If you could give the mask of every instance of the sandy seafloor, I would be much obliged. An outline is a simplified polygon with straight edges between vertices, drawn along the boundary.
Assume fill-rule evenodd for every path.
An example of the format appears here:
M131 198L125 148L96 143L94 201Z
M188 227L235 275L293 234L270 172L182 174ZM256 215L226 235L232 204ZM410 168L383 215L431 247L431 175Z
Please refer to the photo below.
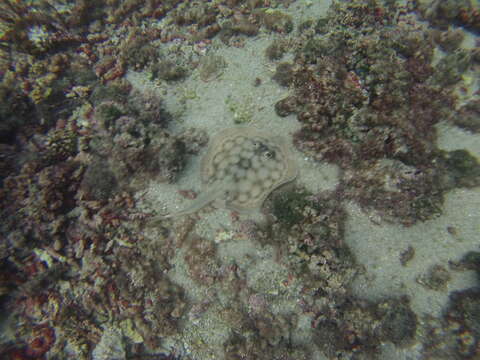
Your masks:
M480 250L480 189L458 189L447 193L442 215L432 220L407 227L378 222L374 214L365 213L354 203L347 204L346 240L360 265L364 266L365 272L357 277L354 283L354 293L360 297L373 300L392 295L409 295L411 306L421 321L423 315L439 316L447 303L449 292L474 286L475 274L470 271L450 271L452 278L443 291L433 291L422 286L415 280L435 264L448 265L448 261L458 261L467 251ZM206 130L210 139L220 130L234 126L234 115L227 104L232 101L252 112L252 121L247 125L266 130L274 136L289 138L300 126L294 115L282 119L275 114L274 104L288 94L290 90L281 87L271 79L276 66L265 58L265 50L275 35L262 35L247 39L243 48L220 46L215 50L210 50L210 54L221 55L228 64L222 75L213 81L205 82L201 80L197 69L187 80L166 86L149 81L146 73L128 72L127 78L137 90L158 92L165 101L166 110L175 115L169 129L175 134L192 127ZM224 262L234 259L240 266L246 268L249 286L261 292L275 296L279 284L287 275L287 269L273 261L273 248L246 240L229 241L228 235L226 240L218 242L218 254ZM206 147L197 155L189 156L186 168L173 185L152 181L144 198L144 207L156 209L160 213L171 213L187 207L191 200L183 198L176 190L192 189L198 193L202 190L199 172L200 160L205 152ZM299 171L296 183L315 193L322 190L334 189L338 182L338 169L332 165L314 162L291 145ZM202 340L213 348L220 348L228 335L228 329L215 320L215 306L197 322L187 323L183 335L187 341L182 344L175 338L163 345L176 348L188 345L189 334L200 334ZM480 137L442 122L438 126L438 147L446 150L465 149L480 158ZM227 234L232 225L229 210L217 209L201 215L194 231L206 238L215 239L219 232ZM183 286L189 299L199 301L208 294L189 279L181 249L172 262L174 266L169 275L173 281ZM328 9L329 1L296 1L285 11L293 16L296 25L307 18L320 17ZM386 344L382 352L383 359L418 359L421 344L417 343L405 350ZM308 343L310 336L310 322L301 318L295 336L299 343ZM276 313L286 312L295 308L295 296L284 296L276 305ZM411 245L415 250L415 256L405 267L400 264L399 255ZM457 231L455 235L449 233L446 227L454 227ZM254 86L255 78L261 78L261 86ZM318 352L314 358L323 359ZM465 43L472 43L473 35Z

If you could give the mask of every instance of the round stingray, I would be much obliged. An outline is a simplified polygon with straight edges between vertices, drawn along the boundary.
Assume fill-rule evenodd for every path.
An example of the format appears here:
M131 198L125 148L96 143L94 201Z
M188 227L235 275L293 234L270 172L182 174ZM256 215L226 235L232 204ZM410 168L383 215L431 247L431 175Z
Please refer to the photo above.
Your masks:
M224 130L217 134L212 140L205 156L202 160L201 167L202 182L206 192L220 186L228 191L227 207L239 211L247 211L260 207L272 190L294 179L297 174L297 170L293 163L291 154L282 138L272 136L253 128L239 127Z

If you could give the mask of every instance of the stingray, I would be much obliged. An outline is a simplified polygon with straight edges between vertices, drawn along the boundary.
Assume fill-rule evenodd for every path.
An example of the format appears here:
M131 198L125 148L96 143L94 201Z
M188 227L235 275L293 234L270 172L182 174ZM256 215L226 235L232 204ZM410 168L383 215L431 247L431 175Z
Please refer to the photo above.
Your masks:
M246 213L260 209L268 195L275 189L282 185L295 179L297 171L287 144L281 137L275 137L251 127L234 127L219 132L211 141L204 157L201 162L201 172L202 190L198 197L186 208L178 212L166 215L166 217L182 216L194 213L208 205L230 209L242 213Z

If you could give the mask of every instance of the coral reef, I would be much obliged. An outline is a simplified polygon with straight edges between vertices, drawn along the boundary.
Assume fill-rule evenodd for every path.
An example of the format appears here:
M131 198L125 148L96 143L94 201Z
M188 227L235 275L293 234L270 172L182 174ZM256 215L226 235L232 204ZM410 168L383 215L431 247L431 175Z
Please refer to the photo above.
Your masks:
M219 265L216 260L216 251L215 244L211 241L193 236L188 238L186 244L186 249L187 253L185 256L185 261L188 267L189 274L193 280L204 286L212 286L215 282L218 276L219 270ZM205 259L202 261L198 261L198 259Z
M457 114L453 119L453 121L456 125L460 127L468 130L475 133L480 133L480 100L472 100L460 108Z
M141 174L138 180L145 181L145 174L149 173L168 181L183 162L182 157L186 150L183 141L173 137L164 129L171 116L164 111L161 100L151 95L131 92L128 83L118 80L106 86L86 72L79 72L74 78L68 70L53 81L56 92L72 83L81 85L86 83L92 90L85 93L78 89L74 97L56 96L38 105L12 93L1 98L6 120L2 141L2 153L5 157L2 187L0 192L2 224L1 285L1 306L12 310L10 317L16 342L1 350L1 356L9 358L44 358L46 354L62 354L81 359L90 358L97 344L108 349L106 323L112 324L127 340L122 349L131 353L132 343L143 343L135 351L139 354L158 347L161 337L176 333L178 320L186 309L182 289L161 274L170 266L167 259L141 255L135 244L144 240L139 228L150 215L139 211L129 189L134 185L134 175ZM183 134L183 139L193 141L189 151L194 152L205 141L200 133L190 131ZM142 247L150 254L156 254L151 246L161 246L163 255L167 255L170 241L166 236L159 244ZM107 350L99 348L94 355L101 358ZM57 121L39 121L42 114ZM124 324L126 314L134 321L128 326ZM7 104L12 95L18 99ZM10 110L16 106L20 109L15 113ZM15 88L16 83L5 85Z
M293 22L290 16L281 12L277 10L270 10L270 9L258 14L262 22L267 29L276 32L285 34L291 32L293 29Z
M478 356L480 337L478 326L478 314L480 294L478 287L454 292L450 296L450 302L441 320L437 321L430 320L430 329L427 340L424 347L424 357L427 359L447 359L451 358L474 359Z
M479 48L464 48L472 35L480 30L479 6L470 0L393 2L371 0L333 1L327 14L319 19L308 13L300 24L288 9L293 0L143 1L136 0L96 2L81 0L4 0L0 5L0 304L4 334L0 342L1 359L259 359L307 360L319 352L331 359L376 359L384 344L406 350L414 341L425 359L477 359L480 349L478 286L452 292L441 318L417 318L407 297L399 293L374 301L353 296L352 285L363 268L345 242L346 202L354 201L374 219L410 226L441 214L446 192L459 188L474 188L480 186L480 165L474 154L462 149L441 150L436 145L437 124L444 122L475 134L480 130L478 93L469 96L468 84L479 65ZM207 131L182 126L182 119L167 111L162 93L191 81L216 82L233 66L214 51L220 47L243 47L249 37L269 36L270 45L260 54L285 95L273 108L284 122L294 113L302 128L292 136L294 145L312 160L336 164L340 169L338 186L333 190L314 194L295 184L276 192L266 201L264 222L230 213L231 228L218 228L213 236L206 235L197 219L157 219L158 210L143 199L149 181L174 183L192 155L198 154L208 141ZM428 291L445 291L454 271L479 271L479 251L470 251L460 260L433 266L416 279ZM232 93L222 105L236 124L250 123L256 114L250 98ZM140 71L152 81L153 91L135 89L124 74ZM406 267L415 255L415 247L404 245L398 261ZM265 74L253 74L248 81L257 87L267 82ZM180 104L196 96L195 90L186 89L178 98ZM178 193L193 200L197 195L189 188Z
M276 81L279 85L286 87L287 87L292 84L295 78L294 72L292 64L286 63L281 63L277 65L276 71L272 79Z
M89 131L95 134L91 136L88 150L97 160L107 162L111 171L117 182L124 182L134 173L139 171L154 174L164 181L174 181L177 173L183 168L186 149L184 142L172 136L164 129L169 119L169 115L163 110L160 99L148 94L144 95L136 92L129 95L92 93L94 106L95 105L93 117L94 124ZM87 174L92 176L96 173L92 171Z
M431 218L441 212L444 192L452 188L443 182L445 156L435 145L435 126L439 121L453 119L452 110L455 106L454 86L472 65L469 51L459 50L446 56L433 66L433 39L428 31L410 23L403 16L397 17L398 9L371 2L359 2L355 5L336 1L330 10L329 17L322 22L328 24L328 30L319 31L316 23L306 23L301 28L302 41L298 44L295 63L288 67L280 65L273 79L279 79L282 85L292 84L294 88L292 94L278 102L275 107L278 115L283 117L295 112L303 127L294 137L298 148L315 159L334 163L343 168L342 186L345 197L356 200L362 207L376 210L380 218L408 225ZM472 106L465 108L464 127L471 127L469 119ZM455 187L466 186L456 182ZM435 34L437 39L444 34Z
M56 7L47 1L42 1L38 2L32 1L19 2L11 0L7 0L2 3L1 10L1 32L2 36L1 41L2 45L11 47L15 50L24 52L35 55L40 55L62 45L67 44L81 42L81 36L70 31L70 20L68 15L58 11Z
M323 311L315 320L314 326L317 330L315 341L328 356L333 357L337 352L356 354L370 358L375 358L379 353L379 347L382 341L392 341L395 345L404 346L411 342L416 333L417 321L416 316L409 307L408 303L403 299L391 299L374 304L358 300L350 299L337 306L336 314L332 314L328 311ZM377 323L379 327L375 329L370 324Z
M480 31L480 15L478 7L473 1L469 0L454 1L450 0L445 1L435 0L417 4L417 11L433 26L443 29L447 28L451 24L461 25L471 30L476 32Z
M465 37L464 31L460 29L450 30L444 32L440 31L435 31L433 34L433 38L438 45L439 45L441 49L447 52L452 52L458 49Z
M286 41L279 40L275 39L266 49L265 54L268 59L272 61L275 60L279 60L282 58L286 51L287 45Z

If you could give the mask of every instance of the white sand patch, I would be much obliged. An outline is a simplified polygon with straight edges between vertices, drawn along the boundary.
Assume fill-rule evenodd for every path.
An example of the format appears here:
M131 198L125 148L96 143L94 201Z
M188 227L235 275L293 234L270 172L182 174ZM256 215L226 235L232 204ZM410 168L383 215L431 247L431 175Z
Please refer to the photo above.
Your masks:
M412 308L419 314L427 313L433 315L438 315L447 302L449 292L473 286L476 280L473 272L468 271L464 272L450 271L452 278L443 292L427 289L416 282L417 277L427 272L431 266L439 264L448 269L448 261L459 261L465 253L471 250L480 250L477 236L480 229L480 191L458 189L447 194L443 215L436 219L407 228L399 225L374 225L366 214L353 204L348 205L349 218L346 229L346 240L354 252L359 262L366 267L366 274L357 279L354 286L357 294L371 299L375 299L395 295L409 295L412 300ZM415 250L414 258L403 267L400 262L400 254L411 245ZM447 230L448 225L457 229L457 235L453 236Z

